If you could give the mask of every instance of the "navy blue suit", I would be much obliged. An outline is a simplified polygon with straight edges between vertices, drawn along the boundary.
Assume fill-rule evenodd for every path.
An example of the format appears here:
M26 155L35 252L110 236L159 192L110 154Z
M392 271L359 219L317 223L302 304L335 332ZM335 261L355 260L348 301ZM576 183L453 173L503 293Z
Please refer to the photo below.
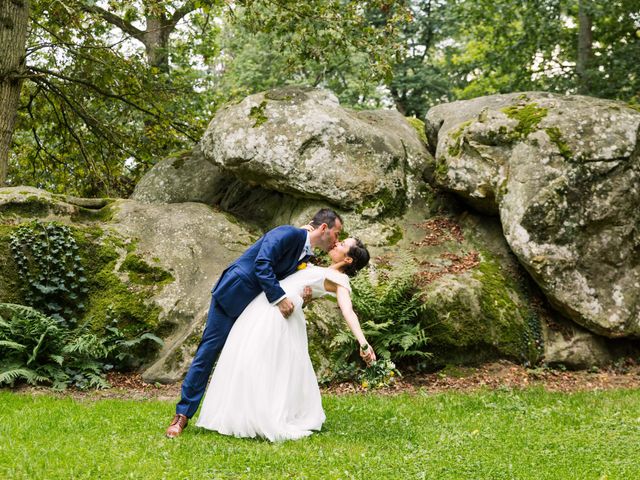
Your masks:
M194 415L204 393L213 366L227 338L233 324L251 301L263 291L271 304L286 294L278 282L296 271L305 243L307 234L305 230L290 226L280 226L266 233L223 272L213 289L211 304L205 329L192 363L182 385L181 399L176 408L176 413L185 415L190 418Z

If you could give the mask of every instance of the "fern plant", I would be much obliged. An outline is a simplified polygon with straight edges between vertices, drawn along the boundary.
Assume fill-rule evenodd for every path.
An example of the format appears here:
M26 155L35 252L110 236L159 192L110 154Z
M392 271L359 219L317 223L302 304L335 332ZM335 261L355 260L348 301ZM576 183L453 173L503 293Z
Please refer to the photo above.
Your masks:
M71 385L81 388L102 388L109 385L104 376L106 371L121 364L121 360L126 358L130 349L142 342L151 341L162 344L159 338L147 333L128 341L115 325L111 326L106 336L100 336L84 327L71 330L66 323L45 315L30 307L13 304L0 304L0 385L12 385L21 380L33 385L45 383L50 384L57 389L63 389Z
M417 361L432 355L426 350L429 340L424 328L420 322L420 315L426 309L410 268L402 268L392 273L380 272L376 283L372 282L369 274L365 270L351 281L353 307L359 318L364 334L373 347L379 359L392 360ZM337 377L354 379L362 377L365 373L355 368L354 340L350 332L342 329L332 340L334 370Z
M64 336L67 332L58 321L44 315L29 307L11 304L0 304L0 384L13 384L17 379L22 379L31 384L47 382L58 383L65 374L62 365L64 361Z

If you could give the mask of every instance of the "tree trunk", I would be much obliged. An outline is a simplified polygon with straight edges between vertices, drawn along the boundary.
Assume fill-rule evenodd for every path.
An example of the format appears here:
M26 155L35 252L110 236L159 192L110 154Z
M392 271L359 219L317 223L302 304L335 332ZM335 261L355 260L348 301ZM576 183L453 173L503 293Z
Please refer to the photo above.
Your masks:
M8 161L11 142L17 116L22 78L25 68L27 29L29 18L29 0L1 0L0 5L0 187L6 183L8 172Z
M159 17L153 16L147 16L146 21L146 30L144 34L144 43L148 62L151 67L156 67L161 73L169 73L169 37L176 25L171 25L163 15Z
M578 5L578 45L576 71L578 78L578 93L589 94L591 89L589 73L593 51L593 39L592 24L590 8L590 0L579 0Z

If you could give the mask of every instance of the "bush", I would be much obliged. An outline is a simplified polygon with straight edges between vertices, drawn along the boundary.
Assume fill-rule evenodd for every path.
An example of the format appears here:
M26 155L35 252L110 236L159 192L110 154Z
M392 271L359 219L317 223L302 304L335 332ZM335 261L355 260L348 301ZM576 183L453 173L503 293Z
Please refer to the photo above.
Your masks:
M107 335L102 337L82 327L71 330L66 322L45 315L30 307L5 303L0 305L0 385L13 386L17 381L22 380L33 385L44 383L50 384L56 389L63 389L69 386L103 388L109 386L104 375L109 369L122 364L128 358L129 350L144 341L152 341L162 344L162 340L150 334L146 333L133 340L126 340L115 324L109 327Z

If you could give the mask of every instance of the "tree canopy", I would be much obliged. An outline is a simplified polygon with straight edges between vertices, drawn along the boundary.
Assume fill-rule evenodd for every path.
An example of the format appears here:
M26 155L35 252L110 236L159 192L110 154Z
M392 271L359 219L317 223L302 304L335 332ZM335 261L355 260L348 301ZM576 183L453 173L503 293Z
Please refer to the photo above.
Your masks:
M1 42L0 51L0 110L8 125L0 124L0 167L8 165L8 174L0 168L0 183L35 185L55 191L90 196L128 196L140 175L165 156L193 146L220 105L272 87L289 84L325 87L335 91L343 104L355 108L396 108L407 116L423 117L430 106L446 101L514 91L535 90L584 94L636 103L640 102L640 6L635 0L533 0L525 3L506 0L310 0L304 3L287 0L245 0L232 2L219 0L31 0L0 14L17 22L23 16L28 25L26 40ZM3 25L0 38L12 33Z

